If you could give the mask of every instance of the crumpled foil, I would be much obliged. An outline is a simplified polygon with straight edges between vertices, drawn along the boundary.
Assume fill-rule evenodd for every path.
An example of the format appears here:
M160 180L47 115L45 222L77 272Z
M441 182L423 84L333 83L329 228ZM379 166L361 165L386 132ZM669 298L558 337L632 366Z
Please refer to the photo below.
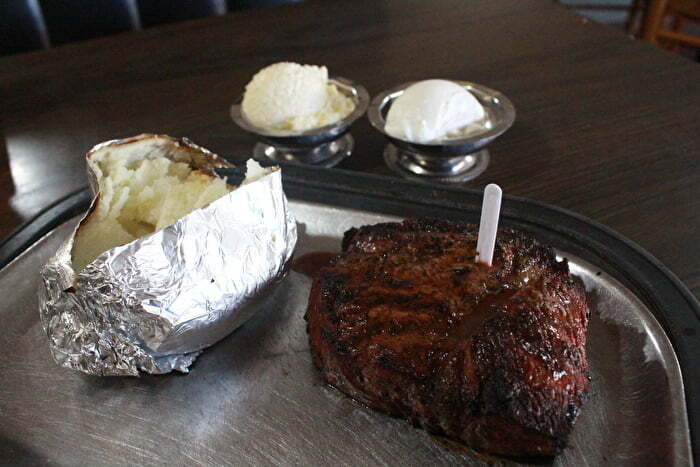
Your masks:
M99 197L96 173L91 166L90 154L105 147L147 142L148 157L158 154L179 161L188 161L193 167L212 173L214 168L232 166L208 151L190 142L157 135L142 135L126 140L111 141L95 147L88 155L88 176L95 197L88 212L74 232L41 270L42 282L39 289L40 314L53 357L59 365L94 375L138 375L142 372L158 374L177 370L185 373L202 350L226 336L252 316L260 302L270 295L285 273L296 243L296 222L288 210L279 168L256 181L243 185L202 209L196 210L164 229L103 253L77 275L72 268L71 251L76 232L94 210Z

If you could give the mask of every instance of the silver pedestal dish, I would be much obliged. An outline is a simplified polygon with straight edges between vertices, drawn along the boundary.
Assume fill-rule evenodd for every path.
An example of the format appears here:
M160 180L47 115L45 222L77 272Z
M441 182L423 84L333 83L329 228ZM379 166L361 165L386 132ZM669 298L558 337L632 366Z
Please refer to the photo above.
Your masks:
M259 137L261 141L254 146L254 157L258 159L299 163L327 167L331 167L336 165L351 154L354 147L354 140L349 133L352 123L364 114L367 109L369 101L369 95L364 87L344 78L336 77L329 80L329 84L335 85L339 91L353 100L355 107L353 111L343 119L328 125L298 133L294 133L257 127L247 120L242 112L241 106L243 95L236 99L231 108L231 116L237 125L246 131Z
M463 135L451 136L443 140L432 143L420 144L395 138L385 132L386 116L393 101L400 96L412 82L403 84L383 92L373 99L368 110L368 117L372 126L386 136L390 142L384 150L384 160L390 168L405 177L422 181L433 181L459 183L473 179L484 172L489 162L489 152L485 147L497 137L504 133L515 121L515 108L508 98L499 92L479 84L463 81L453 81L472 93L484 108L485 118L468 126Z

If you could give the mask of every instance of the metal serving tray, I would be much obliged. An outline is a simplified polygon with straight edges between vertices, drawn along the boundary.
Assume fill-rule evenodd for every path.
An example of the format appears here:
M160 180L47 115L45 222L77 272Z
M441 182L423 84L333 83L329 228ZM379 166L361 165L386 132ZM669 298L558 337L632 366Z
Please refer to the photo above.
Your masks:
M292 271L277 294L243 327L204 353L189 374L136 378L94 378L59 368L52 362L38 318L35 294L39 268L55 250L91 200L87 189L60 199L0 245L0 276L0 464L103 465L363 465L480 464L478 460L446 448L406 422L366 409L323 384L310 361L303 317L310 279ZM603 226L575 214L531 201L505 196L502 207L501 224L525 230L572 260L572 270L584 279L596 310L591 319L588 350L591 363L591 396L574 431L569 449L554 461L561 465L692 465L700 450L700 303L670 271L638 246ZM421 185L375 175L290 165L283 168L284 187L301 224L298 253L338 250L340 234L351 226L409 216L427 216L478 222L482 193L463 189Z
M49 233L0 272L0 320L3 330L0 336L0 462L67 465L483 465L482 461L449 449L410 424L363 407L323 384L311 361L303 317L311 279L291 271L281 288L248 323L201 355L189 375L148 376L140 378L94 378L57 367L51 359L38 316L36 294L39 267L50 257L78 220L73 219ZM595 312L591 316L588 350L592 375L590 396L565 452L554 461L555 465L686 465L693 463L682 377L676 354L662 327L642 300L608 273L568 252L555 242L560 254L570 259L572 272L582 277ZM293 200L291 208L301 226L297 255L313 251L338 251L343 232L352 226L394 220L398 217Z

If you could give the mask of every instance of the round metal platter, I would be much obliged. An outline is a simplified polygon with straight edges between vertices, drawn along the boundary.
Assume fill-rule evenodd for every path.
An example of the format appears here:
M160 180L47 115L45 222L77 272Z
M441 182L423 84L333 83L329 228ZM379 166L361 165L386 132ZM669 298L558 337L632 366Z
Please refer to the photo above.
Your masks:
M448 447L408 423L365 408L323 384L311 361L303 316L311 279L292 271L279 291L250 322L202 354L189 375L148 376L141 378L91 378L57 367L50 358L36 308L36 272L73 226L68 222L46 236L0 272L0 291L6 298L0 309L7 330L0 335L0 369L4 377L0 397L0 460L73 464L87 460L92 464L192 464L399 465L486 465L479 459ZM692 464L698 399L696 378L700 306L673 275L639 247L602 226L563 210L507 196L503 204L502 225L526 230L570 261L572 272L583 279L593 309L587 347L591 369L591 391L565 452L553 461L555 465L685 465ZM339 251L343 231L355 226L424 215L478 222L480 192L419 186L396 180L345 172L285 166L285 187L300 228L297 255L312 251Z

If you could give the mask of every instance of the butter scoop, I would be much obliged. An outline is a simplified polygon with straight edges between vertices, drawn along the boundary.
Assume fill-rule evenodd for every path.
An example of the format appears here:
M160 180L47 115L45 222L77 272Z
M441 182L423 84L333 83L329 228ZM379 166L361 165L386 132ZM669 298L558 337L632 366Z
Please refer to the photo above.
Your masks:
M329 81L327 68L323 66L305 65L289 62L279 62L266 67L256 73L246 87L241 106L242 113L249 122L260 128L279 130L293 132L302 132L334 123L350 114L355 106L353 100L341 92Z
M451 81L438 79L432 79L416 83L408 87L392 104L388 112L385 128L386 133L396 138L416 143L426 143L437 142L458 131L462 128L483 118L485 114L483 107L473 95L461 86Z

